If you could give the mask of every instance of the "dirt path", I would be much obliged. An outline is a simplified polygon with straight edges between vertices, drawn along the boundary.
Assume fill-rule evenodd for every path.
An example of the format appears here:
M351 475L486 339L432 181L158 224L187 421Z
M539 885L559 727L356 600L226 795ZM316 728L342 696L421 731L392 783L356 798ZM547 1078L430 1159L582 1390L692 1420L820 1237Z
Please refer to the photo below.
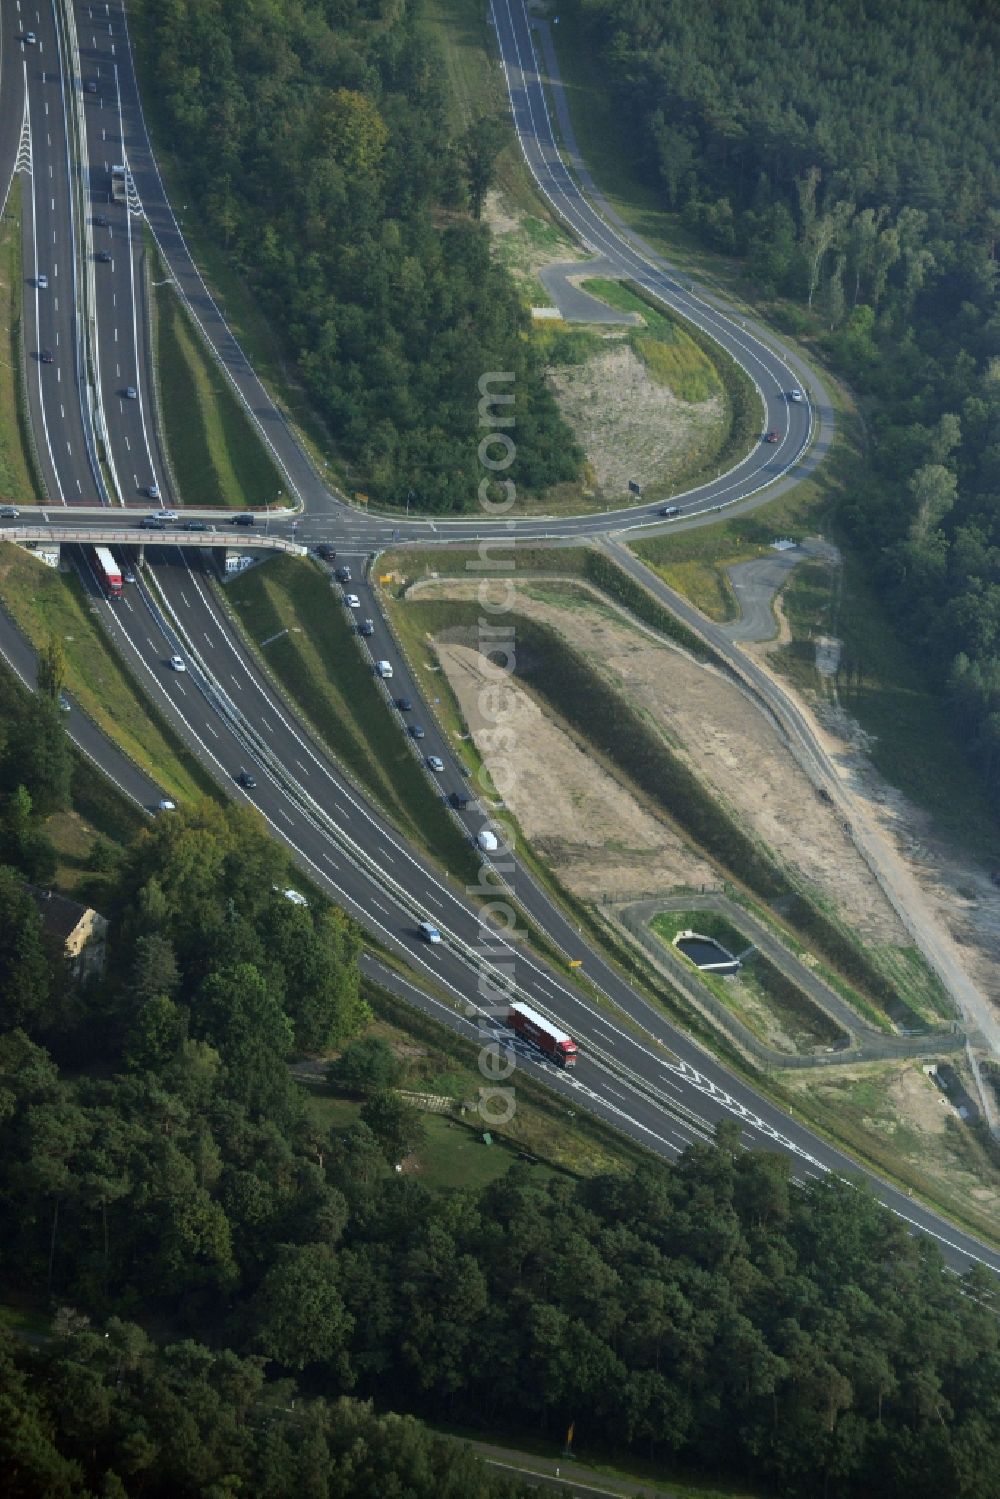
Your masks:
M825 897L867 942L908 946L907 934L845 831L839 814L821 801L778 734L737 688L715 671L697 663L609 607L564 584L536 582L515 589L515 608L553 627L592 661L628 700L662 729L673 747L727 807L799 877ZM548 760L554 748L533 738L523 744L524 768L518 817L527 832L546 816L542 801L559 794L559 776L550 788ZM422 582L410 591L420 596L471 598L476 585L460 580L441 579ZM621 879L623 862L620 858L607 866L606 885ZM605 860L594 860L595 889L600 887ZM614 819L602 827L613 846ZM697 884L718 879L710 873L697 877ZM549 730L565 739L551 724Z

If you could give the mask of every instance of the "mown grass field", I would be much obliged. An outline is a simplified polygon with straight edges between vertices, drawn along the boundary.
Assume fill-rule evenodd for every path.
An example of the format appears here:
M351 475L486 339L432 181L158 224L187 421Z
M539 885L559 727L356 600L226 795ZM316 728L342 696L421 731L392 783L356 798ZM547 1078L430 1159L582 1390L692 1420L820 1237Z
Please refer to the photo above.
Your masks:
M148 699L125 668L95 617L95 610L74 573L63 574L34 559L12 544L0 544L0 602L32 643L38 648L54 635L60 641L66 658L66 685L81 708L176 800L189 800L205 794L217 794L213 783Z
M22 303L25 288L21 251L21 179L15 176L0 225L0 377L0 499L22 505L44 501L44 494L35 470L28 429L22 362L27 353L23 348Z
M583 288L617 310L637 312L643 319L645 326L631 330L628 335L629 342L655 381L667 386L680 401L696 404L722 394L722 387L713 362L685 331L675 319L649 305L617 281L592 277L583 283Z
M171 465L184 503L193 506L222 506L238 509L288 501L284 493L284 479L218 365L212 359L182 307L170 281L155 286L155 347L163 428Z

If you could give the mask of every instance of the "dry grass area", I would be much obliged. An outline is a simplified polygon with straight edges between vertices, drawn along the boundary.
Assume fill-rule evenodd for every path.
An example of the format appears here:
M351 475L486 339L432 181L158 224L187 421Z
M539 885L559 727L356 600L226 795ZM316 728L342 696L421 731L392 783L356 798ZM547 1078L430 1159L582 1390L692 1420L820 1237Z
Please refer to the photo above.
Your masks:
M820 1073L784 1072L781 1081L791 1095L806 1096L832 1121L877 1144L880 1152L888 1150L909 1168L914 1180L944 1205L953 1199L994 1225L1000 1220L1000 1168L985 1150L917 1060L861 1064ZM962 1068L958 1069L967 1085L972 1087Z
M649 370L626 340L627 331L618 330L605 336L603 348L583 364L555 367L548 374L562 413L587 453L597 486L609 497L625 497L630 479L653 491L667 490L690 469L692 453L700 451L707 435L719 424L725 406L721 395L692 405L678 400L667 386L653 379Z
M737 688L711 668L699 665L605 603L593 602L585 589L570 584L534 582L515 589L514 608L555 628L663 731L673 747L750 831L771 848L778 859L834 906L867 943L908 945L906 934L844 830L836 811L821 801L779 736ZM542 715L536 727L518 733L519 819L528 837L548 811L542 803L558 794L568 756L541 735ZM458 580L441 579L419 583L410 591L417 597L471 598L477 585ZM611 846L605 859L594 859L598 879L590 898L596 895L603 869L606 886L618 890L623 860L615 860ZM716 882L717 875L688 873L677 877L687 884ZM601 823L613 846L620 813ZM578 757L581 752L550 724L553 733ZM656 888L643 880L644 890Z
M480 653L468 645L438 642L438 657L489 772L503 785L506 803L532 847L558 874L571 893L593 902L609 894L622 900L677 887L717 883L713 869L661 821L645 809L557 725L544 715L533 698L514 682L503 685L503 720L506 737L501 754L489 743L495 721L484 719L480 706L480 689L497 681L495 672L486 673Z

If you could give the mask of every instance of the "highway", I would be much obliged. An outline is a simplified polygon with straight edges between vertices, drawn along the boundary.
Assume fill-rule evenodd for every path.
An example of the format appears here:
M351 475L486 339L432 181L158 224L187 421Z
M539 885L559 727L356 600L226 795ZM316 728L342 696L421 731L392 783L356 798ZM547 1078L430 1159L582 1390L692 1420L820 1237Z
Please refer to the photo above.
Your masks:
M116 604L103 599L82 555L80 566L108 631L139 680L229 795L250 801L318 884L426 982L431 993L409 997L471 1035L483 1035L481 1015L512 990L560 1020L579 1040L583 1054L574 1076L522 1052L519 1062L544 1076L572 1108L587 1108L668 1157L710 1134L720 1118L739 1118L747 1144L783 1149L800 1181L826 1173L865 1174L850 1160L787 1117L672 1026L576 933L570 922L516 862L507 875L526 912L564 951L582 959L582 973L606 998L600 1009L517 940L483 923L476 902L406 846L393 826L347 781L297 720L226 620L206 577L205 551L150 547L148 577ZM171 269L285 471L291 492L308 505L302 538L335 535L340 554L353 559L361 612L378 621L371 647L394 662L393 693L420 698L390 638L359 566L389 528L403 539L479 539L487 529L480 522L395 522L345 511L325 489L226 329L183 244L148 147L120 5L77 6L81 77L98 88L82 91L89 217L106 212L108 226L89 225L80 242L87 271L112 472L124 497L161 473L149 394L133 402L119 396L131 370L147 394L149 367L129 214L97 207L108 167L122 148L148 219ZM769 426L783 420L783 444L755 449L738 469L684 501L687 515L751 494L799 461L825 412L785 400L799 378L775 355L678 285L659 288L731 345L763 390ZM538 106L542 90L529 65L516 12L497 24L519 132L536 152L533 168L568 222L584 205L546 139ZM871 1176L877 1194L904 1219L936 1239L955 1268L978 1261L1000 1271L1000 1256ZM44 166L66 198L49 223L57 249L65 236L75 277L77 228L67 155L65 110L54 122L44 159L33 160L33 182ZM83 425L82 383L75 400L44 404L31 414L67 452L53 479L73 478L83 492L87 455L73 424ZM648 510L613 517L579 517L558 525L565 537L649 521ZM428 716L422 749L443 758L442 793L464 789L449 750ZM504 522L500 535L528 539L553 532L551 520ZM417 923L426 917L441 928L445 941L432 947L418 938ZM662 275L611 245L635 280ZM75 303L54 309L75 340ZM38 21L39 46L59 50L53 20L50 39ZM93 263L95 242L112 246L112 261ZM408 984L382 969L383 982L405 991ZM249 770L258 784L246 790L234 778ZM597 235L596 223L580 218L580 235ZM186 660L184 673L168 667L175 652ZM434 993L450 994L458 1010L444 1006Z

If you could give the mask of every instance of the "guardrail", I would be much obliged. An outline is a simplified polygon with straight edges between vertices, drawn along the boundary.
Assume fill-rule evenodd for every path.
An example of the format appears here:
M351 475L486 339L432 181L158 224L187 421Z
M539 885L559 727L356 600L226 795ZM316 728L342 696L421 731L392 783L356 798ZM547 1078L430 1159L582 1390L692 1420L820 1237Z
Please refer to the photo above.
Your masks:
M301 557L308 555L308 547L271 535L251 535L226 532L205 532L189 533L182 530L152 530L140 528L104 527L75 528L59 526L7 528L0 533L0 539L21 543L32 542L53 542L79 544L161 545L222 547L232 549L274 550Z

